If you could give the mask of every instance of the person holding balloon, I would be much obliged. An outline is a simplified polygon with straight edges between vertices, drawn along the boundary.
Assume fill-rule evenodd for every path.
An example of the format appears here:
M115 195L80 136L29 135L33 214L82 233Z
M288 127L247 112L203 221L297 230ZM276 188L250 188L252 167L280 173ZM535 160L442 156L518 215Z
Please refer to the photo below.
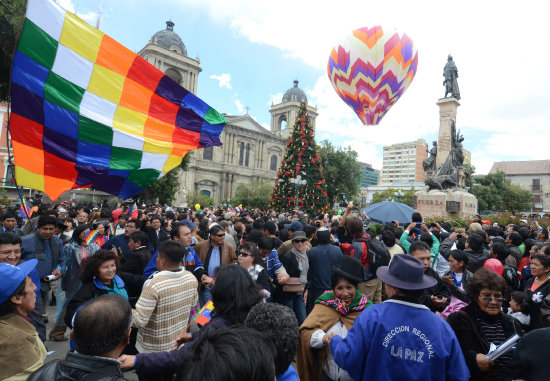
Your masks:
M529 310L530 322L528 329L529 330L537 329L542 327L542 317L541 308L543 300L550 294L550 279L548 274L550 271L550 257L543 254L538 254L533 256L530 265L532 277L525 284L524 291L527 293L530 306Z

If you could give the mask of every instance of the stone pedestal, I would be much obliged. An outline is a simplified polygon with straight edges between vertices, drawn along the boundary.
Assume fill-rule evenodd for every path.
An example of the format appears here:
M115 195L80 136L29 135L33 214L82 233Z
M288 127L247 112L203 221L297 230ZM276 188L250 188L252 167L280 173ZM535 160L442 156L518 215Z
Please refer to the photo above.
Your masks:
M457 188L458 189L438 190L421 190L416 193L416 210L424 217L434 217L455 218L453 217L466 218L473 217L477 212L478 207L477 198L472 194L463 189Z
M436 161L436 168L440 168L441 166L446 160L451 150L451 122L456 120L457 109L460 105L459 101L454 98L442 98L437 101L437 105L439 106L440 119L440 123Z

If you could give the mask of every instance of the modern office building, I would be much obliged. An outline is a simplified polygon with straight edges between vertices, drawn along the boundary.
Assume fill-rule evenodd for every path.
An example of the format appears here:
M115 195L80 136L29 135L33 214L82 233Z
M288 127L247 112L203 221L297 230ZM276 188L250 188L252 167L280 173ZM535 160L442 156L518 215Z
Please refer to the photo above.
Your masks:
M424 139L419 139L415 141L395 144L383 147L383 166L378 183L378 185L391 185L395 183L423 183L425 180L425 175L422 164L423 160L427 158L428 154L428 147Z
M373 168L371 164L365 163L360 162L361 168L361 181L359 186L360 188L364 188L368 186L377 185L379 177L380 171Z

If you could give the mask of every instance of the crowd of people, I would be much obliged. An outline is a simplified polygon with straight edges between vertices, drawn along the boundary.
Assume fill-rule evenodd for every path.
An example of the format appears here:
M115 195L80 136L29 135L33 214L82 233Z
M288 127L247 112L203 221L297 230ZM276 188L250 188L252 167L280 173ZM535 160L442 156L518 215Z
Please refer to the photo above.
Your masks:
M318 215L292 211L177 208L164 205L106 204L47 203L29 202L31 217L21 219L18 208L2 208L0 239L0 380L124 380L126 371L134 369L140 380L342 380L545 380L550 370L543 357L550 343L550 229L522 220L520 225L493 225L476 216L468 226L453 227L447 222L426 224L418 212L408 222L391 221L376 235L369 231L367 218L349 205L346 209ZM66 359L48 361L46 340L67 341ZM489 354L516 334L522 339L498 356ZM46 305L55 306L54 317L46 314ZM54 327L47 333L46 322L52 318Z

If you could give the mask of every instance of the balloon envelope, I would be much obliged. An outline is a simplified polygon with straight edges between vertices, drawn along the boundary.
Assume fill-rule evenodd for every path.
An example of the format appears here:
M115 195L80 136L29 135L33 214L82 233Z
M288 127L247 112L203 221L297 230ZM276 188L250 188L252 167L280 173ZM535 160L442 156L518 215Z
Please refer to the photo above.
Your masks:
M497 259L495 258L491 258L487 260L486 260L484 264L484 267L489 269L495 272L499 275L502 275L504 270L502 263Z
M397 32L393 30L384 30L380 25L371 28L365 27L354 30L332 49L329 59L327 69L329 78L336 92L354 111L365 125L377 125L391 107L402 95L411 83L417 71L418 59L418 52L411 39L406 34Z

